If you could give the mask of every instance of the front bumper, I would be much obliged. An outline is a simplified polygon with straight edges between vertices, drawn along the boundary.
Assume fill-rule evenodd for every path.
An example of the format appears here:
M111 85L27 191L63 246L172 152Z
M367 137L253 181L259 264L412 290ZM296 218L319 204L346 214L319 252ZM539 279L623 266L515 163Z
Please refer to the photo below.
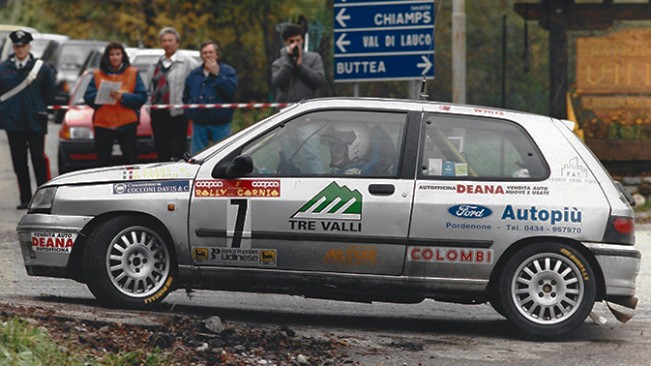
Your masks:
M27 274L33 276L43 276L69 278L68 264L76 243L80 236L83 228L94 217L86 216L62 216L42 214L27 214L22 217L16 229Z
M606 299L616 297L630 297L635 295L636 281L640 269L641 257L641 252L631 246L597 243L583 243L594 255L602 271L605 283L605 293Z
M60 173L89 168L93 168L98 166L97 156L93 140L66 140L60 139L58 151L58 168ZM153 138L138 137L137 143L138 163L145 163L158 161L158 157L154 143ZM125 163L118 145L114 143L113 159L116 164L120 164Z

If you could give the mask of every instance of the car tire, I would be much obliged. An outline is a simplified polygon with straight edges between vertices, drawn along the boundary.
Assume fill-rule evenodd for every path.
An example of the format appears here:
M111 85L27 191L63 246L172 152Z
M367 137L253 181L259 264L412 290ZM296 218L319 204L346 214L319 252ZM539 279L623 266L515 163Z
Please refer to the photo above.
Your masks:
M69 169L67 168L67 164L64 157L65 153L59 148L57 155L57 161L58 175L60 175L69 172Z
M96 228L89 236L83 257L84 274L89 288L102 305L109 307L131 308L140 309L150 307L164 299L174 288L174 280L176 279L177 267L175 256L165 240L164 229L153 220L132 216L121 216L110 219Z
M515 326L528 335L543 338L551 338L566 334L582 324L593 308L596 295L596 280L590 264L581 253L569 245L553 242L531 244L514 254L505 265L500 281L499 299L505 315Z
M491 306L497 313L505 318L507 317L498 295L494 294L492 295L491 296L491 300L490 298L489 303Z

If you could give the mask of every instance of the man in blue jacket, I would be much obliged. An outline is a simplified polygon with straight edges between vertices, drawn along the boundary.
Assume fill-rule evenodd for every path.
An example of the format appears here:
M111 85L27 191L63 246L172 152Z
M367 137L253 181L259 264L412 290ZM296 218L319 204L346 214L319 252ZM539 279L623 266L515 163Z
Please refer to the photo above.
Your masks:
M235 69L221 61L221 51L216 42L210 41L202 44L199 51L204 64L191 71L186 79L183 98L183 102L187 104L204 104L227 103L233 102L238 80ZM185 111L186 115L193 123L191 147L192 155L212 144L218 142L230 135L233 109L227 108L192 108Z
M31 34L25 31L19 30L11 33L9 37L13 43L13 54L6 60L0 64L0 98L0 128L5 130L8 138L14 171L18 181L20 202L16 209L26 209L32 196L32 190L28 165L28 150L31 158L37 185L42 185L50 179L49 161L44 151L45 137L47 130L48 114L47 107L53 99L56 92L54 72L48 65L36 60L30 52L30 43L33 38Z

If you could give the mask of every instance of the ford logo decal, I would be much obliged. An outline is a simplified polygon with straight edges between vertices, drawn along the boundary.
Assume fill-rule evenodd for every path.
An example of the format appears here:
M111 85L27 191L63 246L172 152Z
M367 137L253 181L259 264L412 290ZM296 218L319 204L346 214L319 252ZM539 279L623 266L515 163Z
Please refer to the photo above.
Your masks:
M479 205L467 204L462 204L460 205L453 206L448 209L449 213L454 216L460 218L475 219L488 217L492 214L492 210L487 207Z

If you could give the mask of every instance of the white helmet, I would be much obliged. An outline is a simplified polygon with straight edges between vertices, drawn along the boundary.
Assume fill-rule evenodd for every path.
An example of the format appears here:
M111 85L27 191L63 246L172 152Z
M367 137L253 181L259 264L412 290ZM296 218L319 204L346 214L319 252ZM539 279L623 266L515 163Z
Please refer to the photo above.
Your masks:
M349 123L333 123L326 131L322 137L322 141L331 142L337 142L341 143L347 147L347 157L352 162L361 160L368 154L370 146L370 135L367 127L361 124Z

